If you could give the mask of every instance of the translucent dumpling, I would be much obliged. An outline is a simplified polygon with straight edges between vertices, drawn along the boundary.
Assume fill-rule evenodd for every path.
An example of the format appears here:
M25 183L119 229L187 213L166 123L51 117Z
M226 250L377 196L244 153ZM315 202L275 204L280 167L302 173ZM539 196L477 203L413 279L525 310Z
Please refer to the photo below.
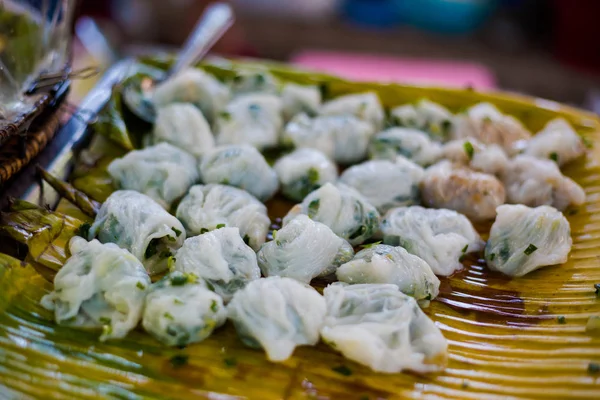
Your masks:
M203 281L192 275L176 272L172 272L152 286L146 298L142 323L144 329L159 341L169 346L183 346L201 341L207 338L214 330L225 322L227 313L220 296L208 289Z
M246 190L260 200L265 201L272 197L278 189L279 184L277 176L274 170L270 167L261 153L254 147L247 145L232 145L217 147L203 156L200 165L200 171L201 179L206 183L216 183L234 186Z
M444 369L447 362L447 343L438 327L422 311L415 300L399 291L397 285L385 284L369 284L349 285L340 282L329 285L324 291L327 308L327 315L321 333L323 341L349 359L365 365L378 372L393 373L409 370L421 373L436 372Z
M461 263L463 256L467 254L480 251L483 247L484 243L467 217L452 210L442 209L427 209L420 206L412 206L393 209L389 210L384 217L381 225L384 243L395 246L402 246L409 252L418 256L428 263L436 275L448 276L463 267Z
M311 192L317 189L324 184L330 182L335 182L338 174L336 165L326 156L318 150L307 148L300 148L282 157L275 163L274 168L279 178L283 194L292 200L301 201Z
M185 229L178 219L167 212L157 203L146 195L131 190L120 190L112 193L102 205L89 232L90 239L96 237L103 243L111 242L129 251L143 263L147 271L151 274L159 273L167 269L168 260L183 243L186 237Z
M554 161L535 158L527 155L519 155L510 161L506 170L502 177L506 190L508 203L521 204L533 207L543 205L550 205L562 211L570 205L578 206L585 202L585 192L577 183L562 174Z
M193 237L187 239L176 255L175 270L185 273L192 273L206 281L210 288L222 297L226 302L230 300L235 292L244 287L247 283L260 277L260 272L257 262L256 254L242 239L238 228L229 228L225 227Z
M309 115L316 115L321 104L321 92L317 86L306 86L293 83L287 83L282 87L281 97L283 105L283 113L286 120L289 120L299 113L305 113Z
M240 95L248 93L257 92L276 94L278 93L280 84L276 77L267 71L263 70L241 70L243 71L238 71L232 83L232 88L236 95Z
M309 283L315 277L328 275L334 272L338 266L350 260L354 254L352 246L345 240L337 236L330 228L323 224L312 220L305 215L299 215L285 224L283 228L273 233L273 240L264 244L258 252L258 263L264 276L280 276L292 278L305 283Z
M228 306L228 318L232 321L239 336L246 345L255 348L262 348L266 351L268 359L275 362L286 360L291 356L296 346L303 345L315 345L319 339L319 334L326 312L325 300L315 289L292 279L276 276L252 281L243 289L237 292Z
M453 116L444 106L426 99L423 99L414 104L407 104L393 108L390 113L394 124L409 128L413 128L425 131L430 135L432 139L439 141L443 141L447 140L452 126Z
M184 195L187 191L199 178L197 162L193 156L178 148L166 143L161 143L142 150L131 151L121 158L117 158L109 164L107 170L114 182L119 188L133 190L146 194L165 208L169 208L174 201Z
M421 185L421 196L424 204L433 208L445 208L457 211L467 216L472 220L477 221L494 219L496 207L505 203L506 197L505 189L501 181L493 175L473 171L465 167L453 165L450 161L443 161L426 169Z
M198 157L214 147L214 140L208 123L200 111L194 105L187 103L173 103L157 109L157 115L152 136L151 143L167 142Z
M215 184L193 186L179 204L176 213L177 218L182 222L189 237L226 226L238 228L240 235L247 244L257 251L265 241L270 225L270 220L267 214L267 210L263 203L244 190L230 186Z
M562 213L550 206L540 206L533 209L523 205L504 205L497 208L498 215L491 229L490 236L485 248L485 259L490 269L495 270L514 277L520 277L541 267L550 265L561 264L567 261L572 245L572 241L569 223Z
M363 243L374 235L378 228L380 215L374 206L367 201L362 195L352 188L340 183L335 185L327 183L307 196L301 203L294 206L283 220L284 225L299 214L306 214L310 218L326 225L337 235L347 240L353 245L357 245Z
M364 92L366 93L351 94L340 96L326 102L322 106L320 110L320 115L346 115L350 114L364 121L368 122L377 130L382 129L385 116L383 108L377 94L373 92Z
M509 161L508 157L502 148L496 144L485 145L475 138L465 138L450 141L443 146L441 157L454 163L466 166L473 170L494 175L501 175L505 170Z
M344 171L340 177L340 182L352 187L364 196L380 213L384 213L391 208L416 204L420 204L420 192L419 187L425 171L420 166L399 155L395 161L381 160L368 161L351 167Z
M249 93L237 97L230 103L226 107L218 116L215 130L217 144L221 145L234 144L248 144L260 149L275 147L279 142L280 132L283 126L282 111L282 103L280 98L274 95L266 93Z
M101 341L108 339L125 337L127 333L136 327L142 316L142 311L147 290L151 283L150 279L139 260L127 251L112 243L102 244L98 240L87 241L80 237L73 237L69 243L70 257L54 277L54 290L42 298L42 306L55 311L55 319L58 324L81 328L89 328L102 329Z
M387 283L397 285L403 293L415 298L418 302L426 304L438 295L440 282L433 272L430 266L423 259L407 252L404 248L380 244L376 244L359 251L352 260L342 265L337 269L336 274L339 281L352 284L375 283Z
M585 146L582 139L568 122L562 118L558 118L551 121L539 132L530 139L525 148L524 154L544 159L550 159L557 162L559 165L563 165L580 157L585 153Z
M408 128L399 128L397 127L388 129L378 133L371 139L371 143L369 149L369 154L372 159L380 159L395 160L398 155L403 156L412 161L422 166L426 166L434 163L440 157L441 147L439 143L432 141L428 135L420 130Z

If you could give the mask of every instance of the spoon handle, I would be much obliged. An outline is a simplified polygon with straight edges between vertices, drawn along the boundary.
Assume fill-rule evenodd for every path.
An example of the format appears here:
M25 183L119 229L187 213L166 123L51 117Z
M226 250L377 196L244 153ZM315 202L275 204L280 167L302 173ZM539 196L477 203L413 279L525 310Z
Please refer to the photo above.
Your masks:
M168 72L168 77L172 77L201 59L234 22L234 14L232 8L227 3L217 2L211 4L207 7L183 46L175 63Z

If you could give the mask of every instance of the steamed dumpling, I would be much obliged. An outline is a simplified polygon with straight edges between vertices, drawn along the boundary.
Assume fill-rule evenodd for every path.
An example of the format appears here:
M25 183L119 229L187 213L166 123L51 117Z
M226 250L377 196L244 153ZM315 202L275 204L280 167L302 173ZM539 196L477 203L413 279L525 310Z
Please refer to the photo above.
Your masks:
M409 128L399 128L397 127L388 129L378 133L371 139L371 143L369 149L370 158L377 159L395 160L398 155L403 156L421 166L426 166L434 163L440 157L441 147L439 143L432 141L428 135L420 130Z
M337 235L347 240L353 245L357 245L363 243L374 235L378 228L380 215L374 206L367 201L362 195L352 188L340 183L335 185L327 183L307 196L301 203L294 206L283 220L284 225L299 214L306 214L310 218L326 225Z
M277 94L279 91L279 82L275 76L265 70L241 70L243 71L238 71L232 83L232 89L236 95L242 95L248 93L261 92L271 94Z
M445 368L448 356L448 345L439 328L422 311L415 300L399 291L398 286L389 284L367 284L349 285L338 282L325 287L324 294L327 306L327 314L321 333L323 341L349 359L369 367L374 371L388 373L396 373L406 370L424 373L441 371Z
M131 151L121 158L117 158L110 163L107 170L116 185L122 189L134 190L147 195L164 207L168 209L174 201L184 195L190 187L197 181L199 177L196 158L180 149L167 143L161 143L142 150Z
M533 207L543 205L550 205L561 211L565 209L570 205L579 206L585 202L585 192L578 184L561 173L556 163L550 160L540 159L525 155L519 155L510 161L502 178L506 189L508 203L519 204Z
M380 244L376 244L359 251L352 260L342 265L337 269L336 274L339 281L352 284L373 283L387 283L397 285L401 292L414 298L420 303L426 304L438 295L440 282L433 272L430 266L422 259L408 252L403 248Z
M319 334L326 312L325 300L315 289L292 279L275 276L250 282L245 288L237 292L228 306L228 318L232 321L239 336L246 345L255 348L263 348L266 352L269 360L275 362L283 361L289 358L298 345L315 345L319 339Z
M302 201L306 195L322 186L324 184L330 182L335 182L337 178L337 167L330 159L318 150L307 148L300 148L282 157L275 163L274 168L279 178L283 194L290 199L298 201Z
M330 228L321 223L314 221L305 215L299 215L286 223L282 229L273 232L273 240L264 244L258 252L258 263L264 276L282 276L292 278L305 283L309 283L315 277L328 275L334 272L338 266L350 260L354 254L352 246L346 241L337 236Z
M270 226L270 222L265 205L249 193L243 190L230 186L214 184L196 185L192 187L187 195L183 198L178 207L176 213L177 218L181 221L188 235L192 236L216 229L222 226L239 228L239 233L245 243L257 251L264 242Z
M443 146L441 157L454 163L466 166L476 171L499 176L503 174L507 167L509 161L508 157L502 148L496 144L485 145L475 138L468 137L468 138L452 140Z
M225 322L227 313L220 296L208 289L203 281L192 275L179 272L172 272L156 283L152 285L146 298L142 323L144 329L159 341L169 346L183 346L202 341L208 337L214 330Z
M493 175L473 171L465 167L453 165L450 161L443 161L426 169L421 185L421 194L424 204L433 208L443 208L455 210L475 221L489 220L495 218L495 209L506 201L506 195L503 184Z
M364 92L366 93L352 94L337 97L324 103L320 110L320 114L329 116L336 115L353 115L358 118L371 124L376 130L380 130L383 126L385 116L384 111L378 96L375 92Z
M125 337L127 333L136 327L142 316L142 311L147 290L151 283L150 279L140 261L129 252L112 243L102 244L97 240L87 241L80 237L73 237L69 243L70 257L54 277L54 290L42 298L41 303L46 309L54 310L56 323L72 327L102 329L101 341L109 339Z
M278 189L279 184L277 176L275 172L268 164L261 153L254 147L247 145L231 145L227 146L220 146L206 153L202 158L200 165L200 174L204 183L216 183L234 186L245 190L256 197L261 201L265 201L272 197Z
M187 103L172 103L158 109L151 141L152 143L167 142L197 157L214 147L214 140L208 123L200 111L194 105Z
M283 112L285 120L289 120L298 114L303 113L310 115L316 115L321 104L321 93L318 87L313 85L309 86L300 85L293 83L285 83L282 89L281 96L283 107Z
M489 239L485 248L485 259L489 268L514 277L520 277L543 266L561 264L567 261L572 245L572 241L569 223L562 213L550 206L540 206L533 209L523 205L504 205L497 208L498 214L496 220L492 226Z
M279 142L279 135L283 125L281 99L275 95L264 93L249 93L237 97L218 115L216 126L216 140L218 145L237 144L249 144L261 150L270 147L275 147Z
M417 129L427 132L431 138L437 141L443 141L447 140L452 126L453 116L444 106L426 99L422 99L416 103L399 106L392 109L390 113L392 118L393 123L404 127Z
M420 204L420 193L419 186L425 172L420 166L401 156L397 156L394 161L382 160L372 160L351 167L344 171L340 177L340 182L354 188L366 198L368 202L375 206L380 213L384 213L391 208L416 204Z
M585 152L585 146L582 139L568 122L562 118L557 118L547 123L543 129L531 138L527 144L525 149L524 154L543 159L550 159L555 161L560 165L566 164L582 156Z
M260 277L260 272L257 262L256 254L242 239L238 228L229 228L225 227L196 236L187 239L177 253L174 269L185 273L191 273L203 279L209 286L213 290L227 302L231 299L236 291L244 287L247 283Z
M484 243L468 219L463 215L451 210L443 209L427 209L419 206L391 209L384 217L381 225L384 243L395 246L402 246L409 252L420 257L428 263L436 275L447 276L463 268L461 262L464 255L480 251L483 247Z

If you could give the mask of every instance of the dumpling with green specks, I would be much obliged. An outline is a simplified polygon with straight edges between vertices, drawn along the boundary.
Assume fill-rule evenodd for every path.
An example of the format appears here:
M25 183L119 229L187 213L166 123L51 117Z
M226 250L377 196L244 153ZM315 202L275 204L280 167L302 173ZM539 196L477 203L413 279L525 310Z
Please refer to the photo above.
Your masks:
M185 273L192 273L201 278L226 302L230 300L235 292L243 288L247 283L260 277L260 271L255 253L242 239L238 228L224 227L187 239L177 253L174 269Z
M289 358L297 346L306 345L315 345L319 339L319 332L322 326L326 312L325 300L314 288L289 278L275 276L259 279L251 282L243 289L237 292L227 308L229 318L233 323L238 335L245 345L254 348L263 348L269 360L275 362L280 362Z
M110 163L107 170L115 184L121 189L134 190L147 195L164 207L168 209L174 201L183 196L193 184L197 182L199 178L197 160L190 154L178 148L167 143L161 143L144 149L132 151L121 158L117 158Z
M352 246L345 240L339 237L328 227L320 222L314 221L305 215L299 215L285 223L282 229L273 232L273 240L264 244L258 252L258 264L264 276L280 276L292 278L308 284L314 277L331 275L338 266L350 260L354 254Z
M167 142L197 157L214 147L214 139L211 132L209 124L200 111L194 105L187 103L173 103L158 109L155 123L150 142L154 144L162 142Z
M237 144L249 144L261 150L267 148L276 146L279 142L280 133L283 127L282 108L282 103L280 98L272 94L264 93L248 93L237 97L231 102L226 107L218 116L216 124L216 141L218 145Z
M394 108L390 111L392 123L403 127L421 130L427 132L433 140L442 142L448 139L452 127L453 115L450 111L443 106L439 104L426 99L423 99L414 104L406 104Z
M422 167L401 156L397 156L396 161L380 160L372 160L351 167L344 171L340 177L340 182L354 188L366 198L369 203L376 207L380 213L384 213L391 208L416 204L420 204L420 193L419 186L424 175L424 171Z
M79 328L102 329L101 340L124 338L129 331L133 330L141 319L145 296L151 283L150 279L141 262L129 252L111 243L103 244L96 240L88 241L80 237L73 237L69 243L70 256L54 278L54 290L42 298L41 302L44 307L55 312L56 324Z
M292 119L296 115L302 113L312 116L316 115L321 104L321 93L318 87L313 85L301 85L293 83L287 83L282 87L281 97L283 105L283 114L285 119L288 120Z
M357 253L352 260L342 265L337 269L336 274L339 281L351 284L378 283L386 283L398 285L401 292L414 298L423 306L429 305L429 301L438 295L440 282L433 272L430 266L422 259L408 252L403 248L380 244L376 244L363 249Z
M198 185L193 186L179 204L176 213L177 218L182 222L188 236L193 236L223 227L237 227L242 240L256 251L265 241L271 223L265 205L249 193L243 190L231 186L216 184Z
M550 159L562 166L584 155L585 151L585 146L582 139L568 122L562 118L557 118L547 123L546 126L529 140L525 148L524 154L543 159Z
M506 169L509 161L508 157L502 148L494 144L486 145L474 138L471 137L467 138L453 140L443 145L441 157L454 163L466 166L473 170L498 176L502 175Z
M521 277L544 266L561 264L566 262L572 246L572 241L569 223L562 213L550 206L541 206L533 208L522 205L504 205L497 208L497 217L491 229L489 239L485 248L485 259L489 268L513 277Z
M317 189L326 183L336 181L338 176L337 167L330 159L318 150L307 148L300 148L282 157L275 163L274 168L279 178L283 194L290 199L297 201L301 201L311 192Z
M438 160L441 153L441 145L437 142L432 141L428 135L422 131L416 129L395 127L383 131L376 134L371 140L369 151L370 158L377 159L395 160L398 155L402 156L422 166L426 166L432 164Z
M378 96L375 92L363 92L365 93L350 94L337 97L324 103L321 107L319 113L326 116L339 115L353 115L358 118L371 124L376 131L382 129L385 115L381 102Z
M168 268L168 260L183 243L186 237L185 229L179 220L168 212L148 196L131 190L119 190L112 193L102 205L89 231L89 239L97 237L102 243L115 243L120 247L129 251L142 262L150 275L162 272Z
M204 183L212 183L229 185L243 189L262 201L266 201L270 198L277 192L279 185L278 177L274 170L270 167L261 153L254 147L247 145L230 145L228 146L220 146L206 153L202 158L200 165L200 175Z
M483 249L484 243L467 217L452 210L442 209L429 209L418 206L390 209L383 218L381 228L383 235L383 242L390 245L403 247L410 253L415 255L426 261L436 275L447 276L463 268L461 261L466 254L477 252Z
M209 122L214 121L217 113L223 109L229 100L231 96L230 90L228 86L222 83L213 76L199 69L193 68L189 68L160 84L156 88L153 94L153 102L157 108L161 108L172 103L191 103L198 107Z
M324 295L327 306L327 314L321 333L322 340L335 350L343 354L346 358L367 366L376 372L396 373L406 370L422 373L439 372L445 368L448 358L448 344L440 330L431 319L427 317L419 307L415 299L402 293L396 285L388 284L366 284L348 285L337 281L324 289Z
M159 281L152 285L146 298L142 323L143 328L156 339L168 346L185 346L189 344L203 341L217 328L225 322L227 315L226 309L220 296L207 288L204 281L191 274L186 274L176 271L167 275Z
M278 79L266 70L240 70L234 78L232 84L232 90L237 95L242 95L248 93L258 92L274 94L278 94L279 92L280 83Z
M380 215L376 208L354 189L341 183L333 184L327 183L307 196L301 203L294 206L288 213L283 221L284 225L300 214L304 214L315 221L325 224L338 236L349 241L353 246L361 244L373 236L378 230Z

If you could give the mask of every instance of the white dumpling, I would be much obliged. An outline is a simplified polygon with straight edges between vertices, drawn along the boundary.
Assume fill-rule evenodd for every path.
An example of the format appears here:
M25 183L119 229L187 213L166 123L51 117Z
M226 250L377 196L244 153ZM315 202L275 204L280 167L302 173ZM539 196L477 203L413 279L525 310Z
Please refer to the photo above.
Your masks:
M349 285L339 282L330 285L323 290L327 306L327 314L321 333L323 341L349 359L369 367L374 371L388 373L396 373L406 370L422 373L437 372L445 368L448 357L448 344L438 327L422 311L415 300L399 291L397 285L385 284L369 284Z
M530 139L525 148L524 154L543 159L550 159L555 161L560 165L566 164L582 156L585 152L585 146L582 139L568 122L562 118L556 118L546 124L544 128Z
M112 243L102 244L97 240L87 241L80 237L73 237L69 243L70 256L54 278L54 290L42 298L41 303L47 309L54 310L56 323L72 327L102 329L101 341L109 339L125 337L127 333L136 327L142 316L142 311L146 294L151 282L149 277L140 261L129 252Z
M321 104L321 93L318 87L313 85L307 86L291 83L285 83L282 89L281 96L283 106L283 112L285 120L289 120L299 113L305 113L309 115L316 115Z
M322 152L331 159L341 164L350 164L361 161L366 158L370 139L375 132L374 126L350 114L344 115L322 116L311 118L305 114L299 114L286 125L283 135L283 142L298 148L313 148Z
M337 235L347 240L353 245L357 245L363 243L374 235L378 228L380 215L374 206L367 201L363 196L354 189L341 183L333 184L327 183L307 196L301 203L294 206L288 213L283 221L284 225L300 214L306 214L310 218L326 225Z
M285 224L282 229L273 232L273 240L264 244L258 252L258 264L264 276L280 276L292 278L305 283L309 283L315 277L328 275L334 272L338 266L350 260L354 254L352 246L345 240L339 237L327 226L311 219L305 215L299 215Z
M162 143L144 149L128 152L124 157L113 160L108 166L107 170L115 184L121 189L134 190L147 195L167 209L171 206L173 202L183 196L187 191L199 178L197 162L195 157L180 149L167 143Z
M194 68L190 68L177 74L172 78L160 83L156 88L153 94L153 102L158 109L172 103L192 103L201 110L203 115L211 122L215 119L217 113L223 109L231 96L230 89L225 85L211 75L199 69Z
M89 239L96 237L103 243L111 242L129 251L143 263L147 271L151 274L160 273L168 268L168 260L183 243L186 237L185 229L179 220L167 212L157 203L146 195L131 190L119 190L112 193L102 205L89 232Z
M239 70L232 83L232 89L236 95L242 95L247 93L258 92L274 94L278 94L280 84L277 78L267 71L254 69L252 70Z
M433 272L430 266L422 259L415 255L408 253L404 248L380 244L368 247L358 252L352 260L342 265L337 269L336 274L339 281L351 284L376 283L387 283L397 285L401 292L414 298L422 305L428 305L430 301L438 295L440 282Z
M261 150L266 148L278 146L280 133L283 127L282 108L282 103L280 98L272 94L264 93L248 93L237 97L227 105L225 109L218 114L215 130L217 145L238 144L249 144Z
M455 163L467 166L473 170L498 176L504 173L509 161L508 157L502 148L496 144L485 145L475 138L468 138L452 140L443 146L441 157Z
M305 148L300 148L280 158L274 165L274 169L278 176L281 186L282 193L287 197L293 200L299 201L303 200L306 195L322 186L323 184L336 181L338 176L337 167L329 158L319 151L315 149Z
M395 161L381 160L372 160L356 165L345 170L340 177L340 182L354 188L366 198L380 213L384 213L391 208L416 204L420 204L420 193L419 186L424 174L423 168L407 159L398 155Z
M353 115L358 118L371 124L376 131L382 129L385 115L382 105L378 96L375 92L363 92L365 93L351 94L340 96L326 102L324 102L319 112L322 115L330 116L335 115Z
M536 158L525 155L519 155L510 161L504 175L502 177L506 190L508 203L521 204L533 207L543 205L550 205L561 211L565 209L570 205L579 206L585 202L585 192L577 183L562 174L554 161Z
M276 193L279 185L278 178L275 172L269 165L261 153L254 147L247 145L231 145L227 146L220 146L206 153L202 158L200 165L200 175L204 183L216 183L234 186L245 190L262 201L266 201Z
M393 108L390 113L393 123L404 127L417 129L425 131L429 134L432 139L443 142L448 139L452 125L453 117L452 113L443 106L439 104L426 99L423 99L414 104L407 104Z
M514 277L520 277L544 266L561 264L567 261L572 245L572 241L569 223L562 213L550 206L540 206L533 209L523 205L504 205L497 208L498 215L490 231L490 236L485 248L485 259L489 268Z
M463 268L461 261L466 254L480 251L483 247L484 243L467 217L452 210L442 209L427 209L420 206L412 206L392 209L384 216L381 226L383 234L383 242L390 245L404 247L407 251L420 257L428 263L436 275L447 276Z
M292 279L276 276L252 281L243 289L237 292L227 308L228 312L228 318L232 321L239 336L246 345L255 348L263 348L266 352L269 360L275 362L283 361L289 358L298 345L315 345L319 339L319 334L326 312L325 300L315 289Z
M187 239L176 254L174 269L185 273L191 273L203 279L209 286L213 290L227 302L232 298L234 293L244 287L247 283L260 277L260 271L255 253L242 239L238 228L232 228L224 227L196 236Z
M478 221L490 220L494 218L496 207L505 203L506 199L505 189L501 181L493 175L473 171L468 168L458 165L454 165L448 161L442 161L428 168L425 173L421 183L421 195L424 205L434 208L445 208L454 210L469 217L471 220Z
M432 164L437 161L440 156L441 150L441 145L431 140L427 134L419 130L410 128L401 128L395 127L383 131L376 134L371 140L369 151L370 158L375 159L380 159L395 160L398 155L402 156L422 166L426 166Z
M167 142L197 157L214 147L214 139L211 132L209 124L200 111L194 105L187 103L172 103L158 109L151 141L153 143Z
M214 184L193 186L179 204L176 213L177 218L181 221L188 235L192 236L211 231L220 227L235 227L239 229L239 233L245 243L256 250L264 243L271 223L265 205L249 193L243 190L230 186Z
M169 346L183 346L202 341L208 337L213 331L225 322L227 315L226 309L220 296L208 289L203 281L192 275L179 272L172 272L156 283L152 285L146 298L142 323L144 329L159 341Z

